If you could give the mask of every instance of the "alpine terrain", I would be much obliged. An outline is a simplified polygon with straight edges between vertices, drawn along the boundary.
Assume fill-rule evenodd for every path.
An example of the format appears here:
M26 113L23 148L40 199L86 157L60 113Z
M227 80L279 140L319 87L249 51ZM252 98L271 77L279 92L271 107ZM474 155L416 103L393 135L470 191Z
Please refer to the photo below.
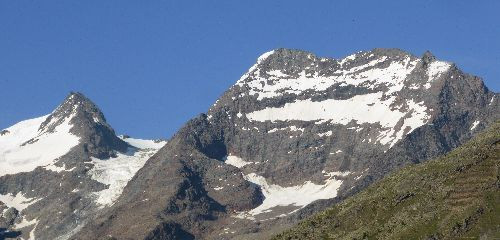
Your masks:
M79 93L72 93L49 115L21 122L0 132L0 236L29 239L259 239L268 238L296 224L302 220L355 194L397 169L423 162L446 153L461 145L500 118L499 94L489 91L480 78L463 72L453 63L438 60L429 51L418 57L398 49L377 49L356 53L341 59L319 57L301 50L278 49L266 53L204 113L188 121L168 142L136 139L125 136L117 136L96 105Z
M308 219L297 226L275 237L274 239L496 239L500 237L500 121L470 141L445 156L420 165L410 166L385 178L362 192L327 210Z

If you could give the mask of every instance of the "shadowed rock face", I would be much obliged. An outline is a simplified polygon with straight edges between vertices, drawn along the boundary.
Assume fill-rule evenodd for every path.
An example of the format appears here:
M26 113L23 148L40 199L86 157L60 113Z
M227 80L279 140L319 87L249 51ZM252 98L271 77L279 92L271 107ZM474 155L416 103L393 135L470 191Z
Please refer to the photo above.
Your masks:
M322 58L301 50L279 49L264 54L207 112L190 120L158 151L144 152L149 159L131 179L123 183L123 191L111 205L99 205L95 194L112 188L94 178L100 159L128 159L141 153L116 136L97 107L81 94L73 93L40 125L40 131L51 132L69 115L72 123L71 133L81 138L79 144L56 162L55 166L64 167L67 171L56 172L38 168L32 172L0 177L0 194L23 193L26 198L41 198L21 212L19 216L38 220L35 231L37 238L52 239L58 236L74 239L262 239L326 207L354 194L393 170L409 164L419 163L449 151L460 145L500 117L498 94L489 91L479 78L461 72L454 64L440 61L427 51L421 58L397 49L378 49L354 54L343 59ZM25 238L33 226L21 230ZM126 153L127 148L134 149L135 153Z
M357 53L340 60L320 57L301 50L279 49L263 55L236 84L223 94L207 112L189 121L137 174L127 186L118 203L108 212L86 226L75 239L90 239L108 235L120 239L141 239L155 237L175 240L175 234L157 233L165 224L175 222L182 230L202 239L242 239L263 238L357 192L389 172L408 164L419 163L449 151L458 146L499 117L498 106L498 94L489 91L479 78L461 72L454 64L440 61L428 52L420 58L397 49L378 49ZM321 191L311 190L316 186L328 186L332 181L340 184L337 190L325 195ZM294 203L288 206L280 205L279 193ZM312 202L299 196L317 197L318 201ZM270 206L262 211L255 211L260 206Z

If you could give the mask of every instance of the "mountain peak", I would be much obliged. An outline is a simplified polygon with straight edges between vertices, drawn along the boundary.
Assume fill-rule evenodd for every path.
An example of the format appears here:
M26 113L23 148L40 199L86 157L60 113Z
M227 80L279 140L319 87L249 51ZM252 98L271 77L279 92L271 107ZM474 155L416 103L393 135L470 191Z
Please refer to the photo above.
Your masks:
M280 48L278 49L272 50L264 53L258 57L256 65L268 65L273 66L281 64L285 64L286 62L297 61L301 60L306 59L316 58L312 53L306 51L295 49Z
M75 92L71 91L67 97L65 99L63 103L83 104L90 104L95 105L92 101L83 94L79 92Z
M79 136L86 145L87 149L92 156L100 158L107 158L113 155L114 150L122 152L126 151L128 145L123 141L117 137L112 127L107 123L103 113L92 101L80 92L71 92L65 99L47 118L40 126L39 132L53 132L55 128L67 120L73 126L70 131L74 135Z
M423 55L422 58L423 64L426 66L437 59L436 58L428 49Z
M39 130L42 132L53 132L55 128L67 119L73 123L78 122L87 121L91 121L97 124L103 125L107 128L111 128L106 122L103 114L100 110L91 100L86 97L81 93L77 92L71 92L65 99L47 118L40 126Z
M360 51L345 57L337 59L328 57L321 57L311 52L297 49L279 48L264 53L258 57L256 64L251 69L250 67L249 72L259 69L272 70L302 70L305 68L309 68L313 65L317 65L321 62L323 65L327 65L331 67L338 68L344 63L349 62L357 62L361 64L371 60L384 58L390 60L399 60L407 58L416 59L415 56L403 50L396 48L377 48L366 51Z

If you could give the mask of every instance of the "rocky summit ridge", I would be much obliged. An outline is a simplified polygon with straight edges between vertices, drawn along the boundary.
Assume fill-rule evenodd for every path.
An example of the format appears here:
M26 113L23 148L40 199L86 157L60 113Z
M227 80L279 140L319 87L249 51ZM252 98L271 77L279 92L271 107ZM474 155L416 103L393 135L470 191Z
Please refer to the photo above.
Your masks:
M26 198L39 200L23 209L5 227L11 231L18 231L25 237L35 235L39 239L156 239L241 239L266 238L312 214L355 194L389 173L408 164L420 163L450 151L459 146L500 117L498 94L490 91L478 77L462 72L455 64L439 60L428 52L419 57L397 49L377 49L361 52L339 59L320 57L306 51L287 49L278 49L261 55L255 64L221 96L207 112L191 119L167 142L141 141L116 136L97 107L81 94L71 94L51 118L44 118L43 130L68 122L64 116L72 116L75 108L84 110L72 117L76 122L69 131L79 142L53 164L65 171L50 171L43 167L30 171L0 177L0 196L17 197L19 193ZM55 222L46 220L62 205L67 207ZM45 179L45 184L39 183L35 191L29 186L34 178ZM57 187L63 178L66 186L62 191L37 190ZM51 199L62 199L47 207L37 204ZM36 223L22 227L15 222L24 220ZM118 169L127 176L117 179L113 169ZM15 201L11 200L2 216L9 212Z

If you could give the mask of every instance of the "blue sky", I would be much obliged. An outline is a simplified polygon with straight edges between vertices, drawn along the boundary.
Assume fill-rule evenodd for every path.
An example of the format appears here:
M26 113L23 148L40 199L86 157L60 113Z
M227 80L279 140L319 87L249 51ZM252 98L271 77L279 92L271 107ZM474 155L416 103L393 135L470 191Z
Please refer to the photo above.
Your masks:
M498 92L500 85L500 1L411 1L329 1L87 1L0 1L0 130L21 120L50 113L70 91L80 91L97 103L117 132L145 138L169 137L189 119L204 111L252 65L261 53L280 47L308 50L318 55L340 58L356 51L382 47L401 48L419 56L428 49L440 59L455 62L465 71L482 77L489 88Z

